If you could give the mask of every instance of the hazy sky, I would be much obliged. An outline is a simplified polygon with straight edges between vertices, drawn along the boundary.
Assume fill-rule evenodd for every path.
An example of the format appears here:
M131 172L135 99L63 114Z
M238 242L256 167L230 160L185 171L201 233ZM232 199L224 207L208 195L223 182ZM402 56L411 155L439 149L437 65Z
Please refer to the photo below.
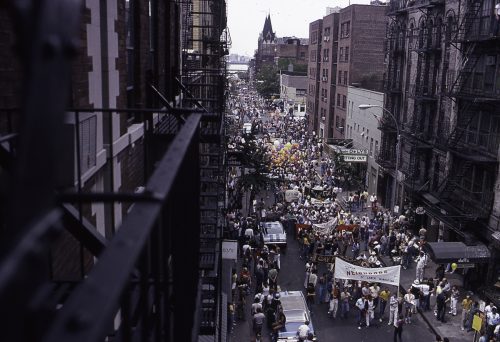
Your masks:
M236 53L242 55L253 56L254 51L257 47L258 34L262 31L266 15L270 12L273 29L276 33L278 37L289 36L295 36L301 38L307 38L309 23L321 18L326 15L326 8L338 6L343 7L353 4L369 4L371 0L261 0L227 0L228 6L228 24L232 40L232 44L231 53Z

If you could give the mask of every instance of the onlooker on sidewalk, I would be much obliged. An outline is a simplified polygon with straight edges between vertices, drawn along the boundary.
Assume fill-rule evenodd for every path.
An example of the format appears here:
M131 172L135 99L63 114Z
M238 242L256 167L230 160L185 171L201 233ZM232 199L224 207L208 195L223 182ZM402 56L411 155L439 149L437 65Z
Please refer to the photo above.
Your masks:
M427 258L424 252L422 251L421 251L417 260L416 273L416 280L419 280L417 281L422 282L424 278L424 272L427 261Z
M469 314L472 307L472 299L471 299L469 294L467 294L465 298L462 301L461 306L462 304L461 324L461 329L462 331L466 329L466 325L468 317Z
M448 301L448 300L444 291L442 291L437 295L436 299L437 311L437 320L443 322L441 323L445 323L446 302Z
M454 285L451 290L451 294L450 298L451 302L449 315L450 314L452 314L454 316L458 315L457 314L457 305L459 297L459 291L456 285Z
M488 341L493 336L496 325L500 323L500 315L497 311L497 307L493 307L490 313L488 313L486 317L487 329L487 333Z

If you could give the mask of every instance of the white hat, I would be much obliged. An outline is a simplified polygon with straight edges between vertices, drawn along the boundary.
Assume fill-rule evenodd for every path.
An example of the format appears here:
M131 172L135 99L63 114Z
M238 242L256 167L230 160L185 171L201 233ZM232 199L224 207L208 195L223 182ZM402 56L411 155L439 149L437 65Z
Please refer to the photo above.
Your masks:
M374 241L374 245L378 245L378 241Z
M420 283L418 279L416 279L416 281L415 279L413 283L416 285L419 285Z
M378 266L380 266L380 264L381 264L379 260L378 260L374 263Z

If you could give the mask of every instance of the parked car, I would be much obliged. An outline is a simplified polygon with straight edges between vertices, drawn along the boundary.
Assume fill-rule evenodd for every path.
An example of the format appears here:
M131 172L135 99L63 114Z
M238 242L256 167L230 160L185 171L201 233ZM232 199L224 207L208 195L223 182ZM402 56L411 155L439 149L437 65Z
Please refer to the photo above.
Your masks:
M308 321L309 321L309 327L314 336L313 342L317 340L312 321L310 312L307 306L305 298L302 291L284 291L280 293L280 299L284 314L286 318L286 322L283 328L280 329L278 333L278 341L282 341L293 342L298 341L297 333L298 327Z
M260 230L261 240L264 245L273 245L278 246L281 248L286 248L287 244L287 239L286 233L282 224L278 221L274 221L270 222L260 222Z

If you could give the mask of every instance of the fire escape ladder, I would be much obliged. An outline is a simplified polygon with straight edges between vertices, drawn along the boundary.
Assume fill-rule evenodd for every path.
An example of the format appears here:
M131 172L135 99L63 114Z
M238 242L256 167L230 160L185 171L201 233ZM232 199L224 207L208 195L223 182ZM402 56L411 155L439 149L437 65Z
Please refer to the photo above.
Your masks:
M470 170L473 164L472 161L465 160L459 164L458 169L451 168L449 176L441 183L444 183L443 189L440 194L440 198L448 200L452 198L453 193L466 173Z
M457 122L454 128L450 134L446 143L449 148L456 150L460 150L462 146L461 140L466 131L466 129L470 124L476 115L478 111L472 110L474 105L475 101L467 101L462 104L461 109L457 114Z
M474 23L475 19L477 18L480 13L481 7L483 0L469 0L467 4L466 12L457 30L457 42L463 42L467 40L467 36L472 30Z
M479 60L481 56L477 48L477 42L468 43L462 57L462 61L460 65L460 69L457 76L451 85L449 89L452 96L459 96L467 94L466 89L467 83Z

